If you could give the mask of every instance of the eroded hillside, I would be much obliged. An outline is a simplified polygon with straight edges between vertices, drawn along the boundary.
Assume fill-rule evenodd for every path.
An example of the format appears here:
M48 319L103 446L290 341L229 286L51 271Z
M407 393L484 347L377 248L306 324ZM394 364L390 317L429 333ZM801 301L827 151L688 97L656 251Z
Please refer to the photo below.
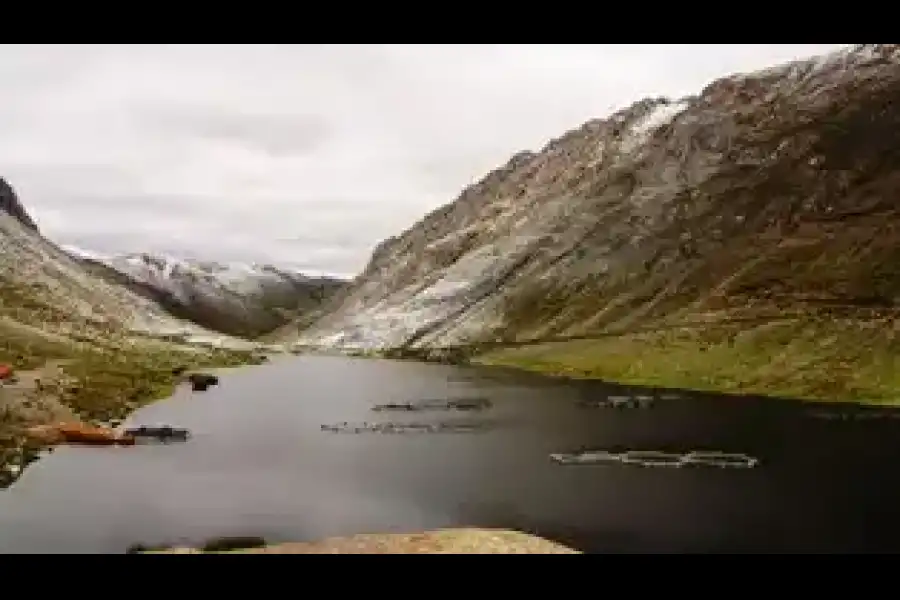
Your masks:
M404 233L381 244L355 285L332 303L325 316L298 334L300 343L365 349L466 347L482 353L480 360L636 383L827 398L893 399L900 384L896 369L896 307L900 285L897 187L900 182L900 48L896 45L861 45L832 54L715 81L695 96L678 100L645 99L605 119L593 120L555 140L536 153L523 152Z

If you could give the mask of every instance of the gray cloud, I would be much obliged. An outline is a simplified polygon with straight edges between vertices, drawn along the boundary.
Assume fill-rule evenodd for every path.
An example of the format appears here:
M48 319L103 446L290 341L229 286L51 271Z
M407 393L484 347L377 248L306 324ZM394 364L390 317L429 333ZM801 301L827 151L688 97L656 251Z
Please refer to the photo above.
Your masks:
M284 114L255 114L247 112L226 112L215 106L182 108L172 107L150 107L146 109L146 123L163 128L172 136L208 138L212 141L230 142L250 146L276 157L310 154L327 141L329 133L329 121L320 115Z
M714 78L828 50L839 44L787 45L559 45L354 46L6 45L0 48L0 78L6 91L0 98L0 173L11 181L45 233L57 241L108 252L146 250L221 260L274 261L326 272L354 273L362 269L372 247L383 238L397 233L431 209L454 198L462 188L522 149L537 149L566 130L649 95L678 96L696 92Z

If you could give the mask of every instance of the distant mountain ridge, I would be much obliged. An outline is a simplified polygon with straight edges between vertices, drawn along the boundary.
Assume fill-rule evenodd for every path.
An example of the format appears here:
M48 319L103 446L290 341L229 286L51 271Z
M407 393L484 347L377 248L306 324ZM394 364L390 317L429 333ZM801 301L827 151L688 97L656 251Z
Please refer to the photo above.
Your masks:
M68 245L66 250L94 274L126 287L158 303L174 315L191 321L213 330L243 337L255 337L273 330L291 319L298 318L316 309L334 293L346 285L346 281L326 276L312 276L271 265L190 260L157 254L135 253L108 256Z
M5 180L0 179L0 337L4 342L3 352L21 352L15 348L36 347L43 343L66 346L77 340L86 343L95 338L101 344L113 343L117 339L126 344L136 343L131 334L190 337L202 342L244 345L240 340L216 333L185 320L176 318L146 296L96 276L84 268L82 263L51 241L43 237L11 187Z

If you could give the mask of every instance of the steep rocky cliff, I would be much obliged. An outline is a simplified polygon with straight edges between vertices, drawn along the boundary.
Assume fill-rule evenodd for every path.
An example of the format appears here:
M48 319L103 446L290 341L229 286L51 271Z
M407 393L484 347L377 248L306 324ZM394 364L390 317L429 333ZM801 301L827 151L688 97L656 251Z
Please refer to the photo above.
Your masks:
M0 210L17 220L22 226L35 232L39 231L37 226L22 205L14 191L8 183L0 176Z
M99 256L78 248L66 247L67 251L92 273L153 300L175 316L214 330L241 337L253 338L271 331L289 321L313 312L328 298L345 285L344 281L327 277L313 277L268 265L226 264L185 260L161 255L135 254L112 256Z
M281 330L304 344L373 349L470 346L489 352L482 360L642 383L825 397L893 398L900 376L894 375L896 303L900 294L900 200L900 46L860 45L832 54L716 80L695 96L677 100L645 99L605 119L593 120L553 141L538 152L522 152L407 231L379 245L363 275L310 327ZM568 342L500 349L548 339Z

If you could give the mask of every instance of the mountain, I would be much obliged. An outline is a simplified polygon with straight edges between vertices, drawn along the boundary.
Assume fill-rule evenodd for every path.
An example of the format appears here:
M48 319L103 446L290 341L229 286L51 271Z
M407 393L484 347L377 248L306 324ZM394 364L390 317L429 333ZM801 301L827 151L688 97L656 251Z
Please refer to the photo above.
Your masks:
M92 274L54 243L44 238L8 183L0 178L0 363L14 367L14 379L0 380L0 489L10 482L33 455L24 432L28 426L58 420L100 422L119 419L138 406L167 393L175 382L174 367L201 367L255 362L254 344L207 330L174 317L152 300Z
M173 315L214 330L237 336L251 338L270 331L294 318L314 310L331 295L345 285L345 281L328 277L313 277L268 265L233 263L227 264L185 260L167 256L142 253L113 256L104 256L67 245L66 250L91 272L111 282L122 285L162 306Z
M239 342L171 316L157 304L120 286L108 283L87 272L77 261L55 244L43 237L7 182L0 179L0 300L0 321L3 327L22 330L30 328L36 335L52 338L88 337L91 333L100 333L104 336L131 335L181 336L205 343L230 345Z
M900 287L900 46L865 43L827 55L715 80L695 96L678 99L650 98L566 133L537 152L522 152L406 231L379 244L362 276L328 303L315 323L285 326L274 336L306 345L385 351L392 355L478 354L477 361L633 383L817 398L892 400L898 387L897 303Z

